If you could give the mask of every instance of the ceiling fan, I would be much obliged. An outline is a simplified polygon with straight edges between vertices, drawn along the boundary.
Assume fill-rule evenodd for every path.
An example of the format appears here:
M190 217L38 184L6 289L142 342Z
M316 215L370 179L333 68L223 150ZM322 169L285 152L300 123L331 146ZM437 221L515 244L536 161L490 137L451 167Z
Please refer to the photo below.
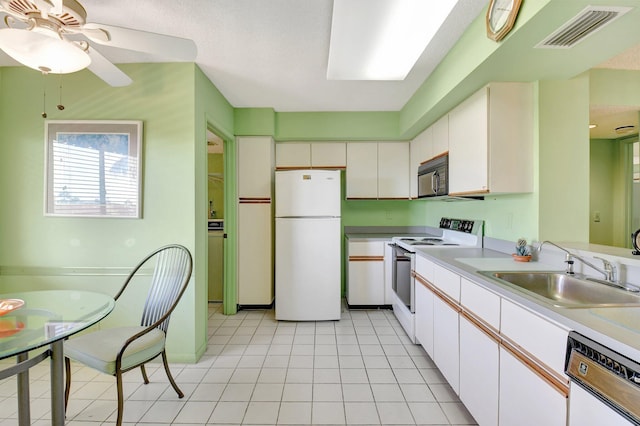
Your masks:
M0 28L0 49L22 64L45 73L65 74L87 68L111 86L125 86L133 82L128 76L95 49L93 44L102 45L160 55L180 61L194 61L198 52L192 40L126 28L86 22L87 12L77 0L0 0L0 13L5 13L4 22L7 28Z

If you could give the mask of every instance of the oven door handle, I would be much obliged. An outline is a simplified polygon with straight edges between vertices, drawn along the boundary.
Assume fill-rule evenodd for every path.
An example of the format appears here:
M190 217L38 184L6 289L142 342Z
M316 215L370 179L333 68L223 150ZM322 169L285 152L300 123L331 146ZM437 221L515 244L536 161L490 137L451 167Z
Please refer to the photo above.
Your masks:
M390 247L392 247L394 251L394 256L396 260L401 261L410 260L413 253L401 247L397 244L390 244Z

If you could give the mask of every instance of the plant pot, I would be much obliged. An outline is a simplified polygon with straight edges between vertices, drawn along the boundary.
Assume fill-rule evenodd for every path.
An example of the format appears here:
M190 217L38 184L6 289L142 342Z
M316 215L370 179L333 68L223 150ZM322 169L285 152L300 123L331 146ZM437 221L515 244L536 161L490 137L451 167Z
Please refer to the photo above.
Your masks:
M532 256L530 255L522 255L512 254L512 258L513 257L515 261L522 262L528 262L531 260Z

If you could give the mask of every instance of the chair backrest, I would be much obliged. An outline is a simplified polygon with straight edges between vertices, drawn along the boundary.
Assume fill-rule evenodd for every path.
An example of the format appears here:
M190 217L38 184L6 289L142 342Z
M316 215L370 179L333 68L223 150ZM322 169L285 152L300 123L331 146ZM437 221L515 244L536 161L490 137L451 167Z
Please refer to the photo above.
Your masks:
M158 321L162 321L159 326L166 334L170 316L185 290L192 274L192 257L189 251L184 246L173 244L158 248L141 261L132 271L120 291L115 297L116 301L139 270L153 269L150 287L144 306L141 322L141 326L149 326Z

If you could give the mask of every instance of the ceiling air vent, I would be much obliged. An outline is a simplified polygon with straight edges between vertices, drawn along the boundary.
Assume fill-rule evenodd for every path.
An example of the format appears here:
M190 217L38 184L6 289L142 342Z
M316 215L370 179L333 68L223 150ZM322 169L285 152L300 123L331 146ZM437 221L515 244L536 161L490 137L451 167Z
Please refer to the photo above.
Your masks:
M555 31L536 46L536 48L570 48L588 36L599 30L627 12L632 9L628 7L611 7L589 6L573 18Z

